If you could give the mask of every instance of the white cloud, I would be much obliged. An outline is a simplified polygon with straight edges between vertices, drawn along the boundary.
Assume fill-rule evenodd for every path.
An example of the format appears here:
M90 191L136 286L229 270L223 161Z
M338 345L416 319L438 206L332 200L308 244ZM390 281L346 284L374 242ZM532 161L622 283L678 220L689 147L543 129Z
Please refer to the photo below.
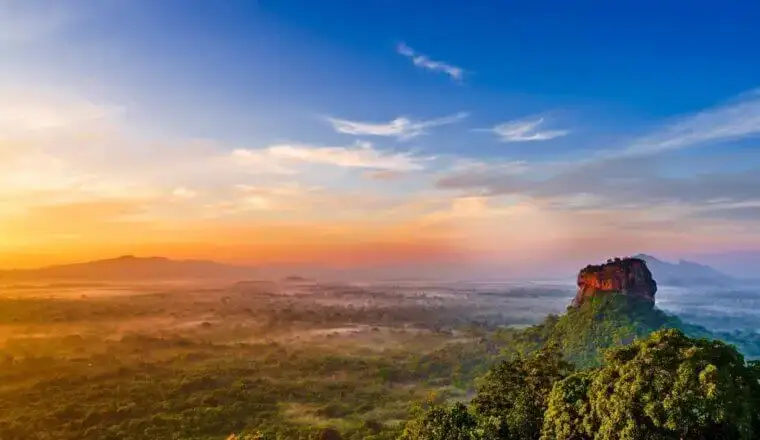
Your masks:
M386 123L380 123L353 121L335 118L326 118L337 132L354 135L363 135L376 136L395 137L399 139L410 139L427 133L427 129L434 127L455 123L467 117L468 113L464 112L460 112L455 114L435 119L415 121L404 117L399 117Z
M459 173L487 174L492 173L497 173L501 175L513 175L524 174L530 170L530 164L522 160L513 160L509 161L495 160L488 161L460 158L449 167L448 171Z
M312 197L321 193L323 189L315 186L313 187L304 186L297 182L291 182L287 183L262 185L253 185L241 184L235 185L235 189L243 195L239 200L239 211L253 210L255 211L292 210L306 207Z
M310 185L295 180L286 182L266 182L255 184L235 184L233 194L221 194L222 200L205 206L209 211L209 215L216 217L249 213L265 214L270 219L278 216L292 217L295 212L308 213L312 218L345 217L359 213L363 216L368 212L373 212L373 217L392 214L394 209L398 209L409 202L404 198L398 198L362 189L344 188L333 188Z
M374 148L370 143L361 142L351 147L316 147L307 145L289 144L271 146L268 150L271 156L287 160L292 160L324 164L353 168L368 168L407 171L424 169L419 160L413 157L408 153L385 153Z
M97 103L61 93L52 93L36 90L5 87L0 90L0 137L8 137L20 134L53 134L58 135L62 132L102 130L107 127L115 125L124 109L120 107L106 104Z
M455 81L462 81L465 71L463 68L444 62L434 60L425 55L418 53L403 42L398 45L397 49L398 53L412 60L415 66L437 72L443 72Z
M136 176L144 177L144 171L157 157L152 153L149 161L138 164L129 163L125 158L139 149L139 144L130 144L127 149L121 131L123 120L121 107L90 101L75 94L43 87L36 88L4 86L0 88L0 162L5 167L0 176L0 199L17 198L22 204L39 203L40 198L69 201L85 198L129 197L148 192Z
M293 168L271 156L269 149L244 149L240 148L232 151L230 155L234 163L255 168L256 171L272 174L283 174L288 175L298 173Z
M180 199L192 199L196 197L198 193L194 191L184 187L178 187L173 190L172 193L173 196Z
M390 153L375 149L369 142L358 142L354 145L345 147L318 146L294 143L273 145L263 149L256 150L240 149L233 151L232 156L244 163L267 164L275 169L293 171L289 166L300 163L308 163L328 165L349 168L359 168L401 171L414 171L424 169L423 162L432 159L414 156L410 153Z
M300 197L322 191L322 188L317 186L307 186L301 185L298 181L273 185L257 185L239 184L234 186L236 190L247 195L264 196L268 197L273 196Z
M760 135L760 90L755 90L741 96L738 100L685 117L655 133L641 138L626 147L622 152L618 150L616 154L648 154L697 146L712 142L730 140Z
M38 151L30 151L23 154L20 152L14 155L8 154L3 155L3 166L8 167L0 176L0 198L25 190L39 192L51 191L63 188L69 188L81 182L81 177L72 175L67 164L58 158Z
M74 200L107 197L126 197L137 193L154 197L158 200L196 201L217 195L220 188L240 181L266 183L277 176L287 175L315 181L330 175L331 170L310 165L332 166L370 171L412 172L422 170L430 159L411 152L382 150L368 143L358 143L341 146L327 146L298 143L284 143L257 148L236 148L226 143L209 140L149 140L133 135L121 113L121 108L94 102L59 91L0 88L0 162L6 167L0 175L0 204L28 199L30 203L41 197L51 200ZM250 194L249 205L262 209L280 204L266 204L260 195Z
M532 164L529 172L522 175L476 168L472 169L454 170L437 182L437 187L443 189L457 189L473 195L512 195L542 202L546 209L589 213L604 211L616 213L622 223L632 211L661 212L668 209L682 217L678 223L695 219L717 218L739 222L755 218L760 212L760 169L751 161L735 170L725 170L719 161L707 171L702 169L704 157L693 156L678 158L678 166L685 174L669 175L665 171L672 163L672 159L662 156L669 151L716 144L719 149L726 148L719 143L760 136L760 93L753 91L729 103L678 118L675 122L647 134L620 143L620 147L602 150L568 163L546 162ZM700 166L700 171L691 170L693 164ZM660 227L646 223L642 227Z
M404 172L389 170L376 170L372 171L368 171L363 174L364 177L370 180L387 181L399 179L405 175Z
M487 130L497 135L502 142L518 142L543 141L565 136L569 134L570 130L539 130L544 123L544 119L540 118L533 120L524 120L505 122Z

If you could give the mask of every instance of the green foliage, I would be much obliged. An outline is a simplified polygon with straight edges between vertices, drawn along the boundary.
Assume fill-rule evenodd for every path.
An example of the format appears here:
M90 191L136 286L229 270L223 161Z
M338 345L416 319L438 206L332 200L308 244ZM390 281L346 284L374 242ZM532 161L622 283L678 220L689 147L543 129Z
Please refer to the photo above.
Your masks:
M736 346L749 357L760 357L760 334L749 332L714 333L702 327L685 323L678 318L652 307L650 303L620 294L606 294L588 299L579 308L568 308L567 313L559 317L551 315L540 324L518 332L513 332L504 338L504 351L506 356L530 353L548 345L556 345L564 354L565 358L579 368L591 368L601 365L605 350L612 347L618 347L646 337L654 331L670 328L681 330L690 337L719 339Z
M83 298L0 298L0 321L8 338L0 343L0 440L143 440L222 440L234 432L241 438L314 440L335 430L346 440L387 440L397 436L412 404L433 389L446 398L463 397L473 389L474 377L483 374L499 355L489 330L460 308L432 307L391 296L340 288L311 293L302 298L229 291L210 291ZM433 332L441 322L458 334ZM351 332L328 334L331 329L347 327ZM351 331L359 327L375 330Z
M494 367L484 378L472 403L475 410L479 415L495 418L509 435L509 439L532 440L539 437L545 410L547 406L548 396L555 382L564 378L572 371L571 365L562 359L562 355L553 347L549 346L528 357L505 361Z
M603 363L598 367L573 373L559 351L546 347L530 357L518 356L495 366L484 378L469 410L461 404L424 413L408 426L424 426L409 440L455 439L626 440L696 440L725 439L748 440L760 437L760 362L747 362L735 348L721 341L688 337L681 330L665 328L623 346L607 351ZM618 318L621 311L613 304L599 319ZM583 319L587 313L602 311L593 308L578 311ZM440 432L456 432L457 437L442 437ZM541 328L535 328L526 334L541 335ZM658 321L643 322L648 326ZM563 325L561 317L555 324ZM506 337L526 337L512 334Z
M532 355L503 361L492 368L483 378L478 389L478 393L469 408L461 402L448 406L436 405L429 402L427 410L419 409L415 418L406 424L401 439L409 440L537 440L540 434L549 394L554 383L572 372L572 366L564 361L560 353L551 346L538 351Z
M406 423L398 440L507 440L511 439L503 422L500 418L476 413L460 401L450 405L440 405L429 402L427 409L418 408L416 417Z
M588 397L598 370L573 374L563 357L583 367L601 367L603 349L641 339L657 328L680 327L688 336L715 337L705 329L685 324L657 310L622 301L614 295L589 302L563 316L549 316L542 324L522 330L493 326L506 323L493 313L482 322L473 318L479 309L428 307L413 301L399 305L399 297L348 289L310 293L307 300L230 291L107 297L87 299L0 298L0 323L10 330L0 353L0 436L4 440L131 440L143 439L222 440L234 431L237 440L261 440L339 438L347 440L390 440L405 430L406 439L461 438L476 440L532 439L570 438L585 440L590 432L600 432L601 416L593 410L598 402ZM736 332L719 336L746 350L760 351L760 335ZM433 389L440 393L440 399L404 426L411 404ZM700 379L719 390L732 389L709 369L702 376L686 375L680 390L688 389ZM325 330L361 325L375 330L356 334L325 334ZM475 378L484 375L473 405L445 405L453 400L466 401L475 390ZM358 307L334 304L337 297L364 304L367 297L378 304ZM741 411L729 406L732 414L724 416L730 426ZM754 363L746 370L760 379L760 364ZM748 404L760 409L754 390ZM712 434L733 432L712 425ZM760 432L756 418L750 421L753 433ZM324 303L312 299L324 294ZM450 428L435 431L439 423ZM715 362L718 374L725 369Z
M400 440L475 440L478 421L463 403L456 403L450 406L433 405L427 410L421 413L417 418L406 424Z
M425 371L438 371L414 353L388 351L382 356L325 355L320 349L286 348L277 344L236 346L175 343L164 340L142 340L134 345L127 340L112 343L109 356L100 355L78 360L47 358L18 358L3 365L0 375L4 387L0 391L0 437L4 440L23 440L31 438L66 440L194 439L221 440L220 433L238 432L245 440L247 428L260 431L262 440L316 438L318 431L337 421L344 439L393 438L394 427L383 420L404 418L411 402L419 397L417 390L426 388L417 378L416 365L425 365ZM414 387L404 388L382 378L383 371L399 371L399 380L411 383ZM449 358L442 354L435 361L453 364L456 357ZM445 379L437 375L428 378L433 381ZM446 348L448 353L455 353L454 346ZM337 372L341 375L340 380L331 379ZM34 434L47 433L47 437Z
M258 431L254 432L237 435L238 434L233 434L227 437L226 440L268 440L265 435Z
M758 384L759 375L753 364L745 364L743 357L733 348L719 341L689 338L677 329L657 331L648 338L608 352L605 363L600 369L579 373L557 383L552 391L544 422L543 440L575 439L618 440L658 439L668 440L749 439L757 438L760 391Z
M689 338L677 329L658 331L646 339L608 353L605 365L596 373L588 389L588 397L593 415L594 438L602 440L632 440L644 438L680 439L753 439L760 433L753 431L760 408L757 404L758 390L757 378L752 369L747 367L742 356L733 348L719 341Z
M652 309L651 304L623 295L608 294L589 299L577 308L570 308L566 314L556 321L553 327L548 328L549 333L547 343L559 345L569 360L581 368L597 366L601 362L605 348L628 344L638 338L645 337L653 331L668 326L668 315L656 309Z
M589 433L594 431L591 425L591 409L587 397L588 388L594 376L594 371L582 371L574 374L562 380L555 383L548 399L548 407L544 417L541 439L546 440L560 439L589 440L593 438Z

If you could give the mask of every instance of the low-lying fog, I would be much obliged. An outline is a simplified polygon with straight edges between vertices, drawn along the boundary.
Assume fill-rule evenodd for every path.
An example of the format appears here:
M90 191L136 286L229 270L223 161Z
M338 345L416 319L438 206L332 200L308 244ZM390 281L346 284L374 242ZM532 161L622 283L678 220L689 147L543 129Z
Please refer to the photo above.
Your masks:
M288 297L288 301L312 303L325 307L354 307L366 309L417 306L434 310L461 310L463 317L489 321L496 325L529 325L541 321L546 315L563 313L575 294L575 284L563 281L540 280L536 281L433 282L423 281L366 282L346 283L322 283L309 281L294 283L248 282L222 286L181 283L162 283L119 285L115 284L55 284L17 285L0 287L0 298L7 300L17 299L80 300L151 295L186 295L213 297L231 292L255 292L256 296L265 293L269 299ZM713 330L728 331L739 329L760 330L760 286L749 285L727 288L711 287L707 288L660 285L656 296L657 307L677 315L687 322L702 325Z
M657 306L664 310L677 315L684 321L702 325L712 330L725 331L732 331L738 329L750 329L756 331L760 331L760 286L745 286L729 288L707 288L660 286L656 298Z

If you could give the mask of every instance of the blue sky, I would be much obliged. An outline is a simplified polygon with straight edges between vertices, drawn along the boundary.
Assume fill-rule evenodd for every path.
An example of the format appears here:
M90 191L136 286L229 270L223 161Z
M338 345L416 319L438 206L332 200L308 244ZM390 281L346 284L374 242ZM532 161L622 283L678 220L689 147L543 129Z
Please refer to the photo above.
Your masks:
M760 40L760 7L750 2L682 4L681 2L228 1L0 0L0 72L6 110L0 109L5 160L12 160L16 175L7 178L0 224L16 238L14 251L36 246L43 249L70 249L83 244L103 254L127 245L103 239L116 223L136 236L155 236L145 251L168 246L156 223L184 230L168 239L174 247L201 254L209 235L199 233L220 227L259 237L246 229L253 225L274 230L285 224L305 230L332 224L345 226L338 240L353 251L345 251L343 259L351 260L357 246L418 240L414 230L436 231L422 240L432 254L498 255L508 263L529 254L534 262L549 255L603 258L608 254L653 251L669 256L760 247L753 213L760 214L760 58L753 55ZM29 222L41 208L108 204L105 214L86 230ZM242 250L228 250L231 260L257 260ZM108 211L113 203L126 204L131 216ZM327 250L329 241L321 228L318 242ZM494 242L515 243L508 252ZM578 243L597 243L577 253Z

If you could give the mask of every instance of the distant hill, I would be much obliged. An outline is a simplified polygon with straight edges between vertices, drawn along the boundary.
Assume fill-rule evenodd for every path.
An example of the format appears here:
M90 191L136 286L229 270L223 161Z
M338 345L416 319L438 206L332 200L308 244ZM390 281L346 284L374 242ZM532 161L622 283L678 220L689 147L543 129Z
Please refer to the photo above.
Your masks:
M682 286L719 286L732 284L738 281L732 277L709 266L694 262L683 260L679 260L676 264L667 262L645 254L639 254L634 257L645 261L648 267L658 282L663 285Z
M195 260L173 260L161 257L148 257L122 256L122 257L72 264L51 266L35 269L0 270L0 281L131 281L154 280L211 279L246 279L255 274L256 270L249 267L229 265L211 261Z
M290 283L304 283L314 281L311 279L300 276L292 275L284 278L283 277L283 282Z

